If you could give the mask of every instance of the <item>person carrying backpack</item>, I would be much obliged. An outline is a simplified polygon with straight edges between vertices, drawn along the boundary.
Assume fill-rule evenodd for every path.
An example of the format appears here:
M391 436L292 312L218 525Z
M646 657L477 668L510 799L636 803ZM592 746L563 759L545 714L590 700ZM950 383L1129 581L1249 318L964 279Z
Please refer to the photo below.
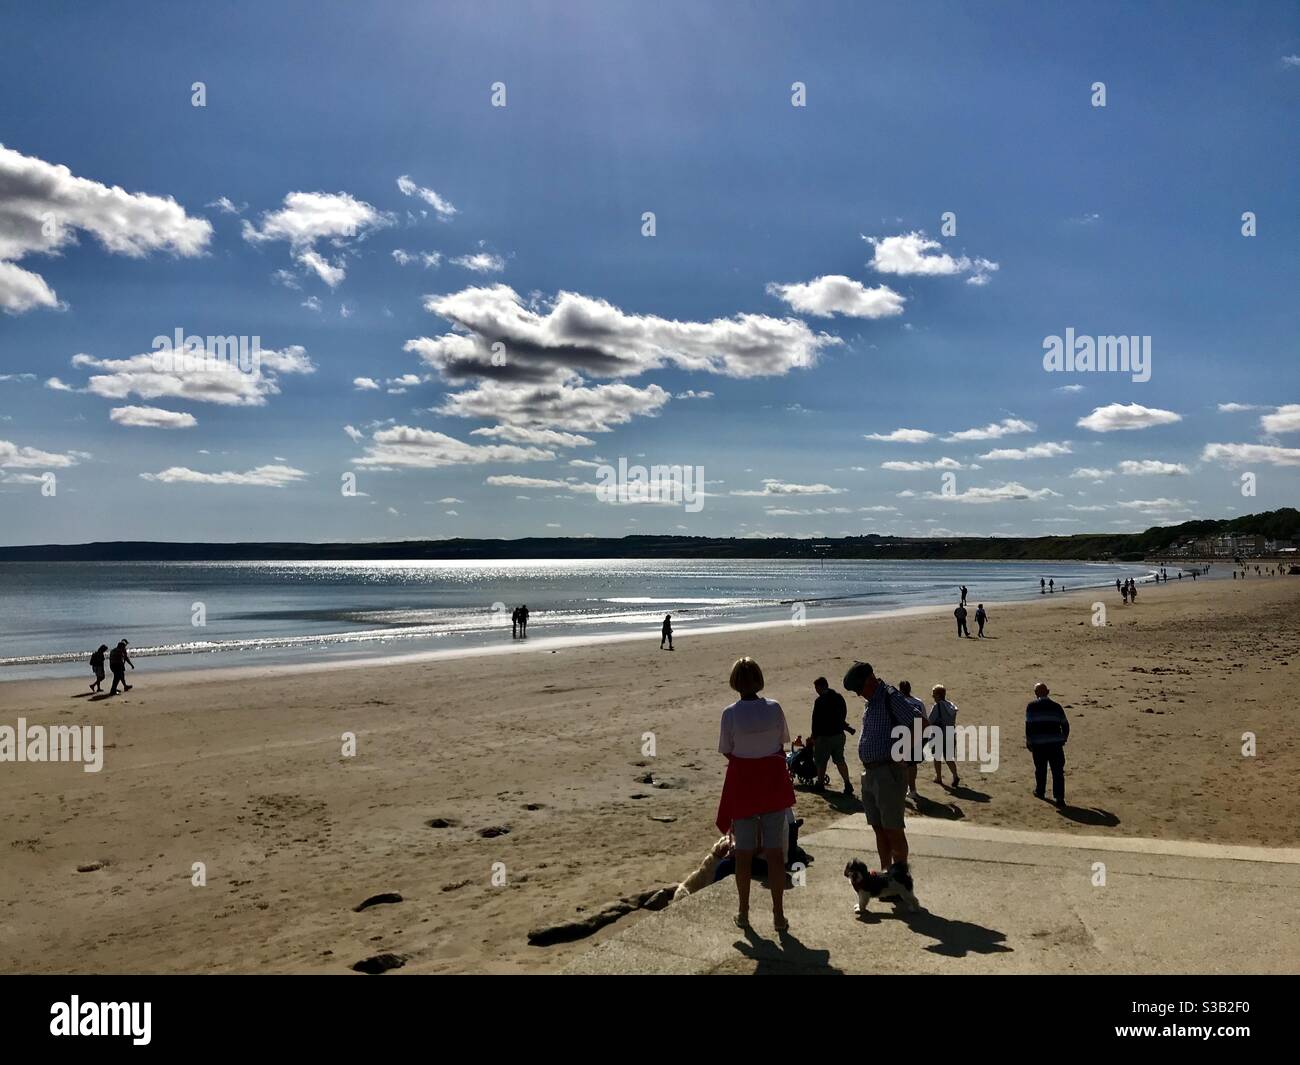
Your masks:
M89 663L96 679L90 685L90 692L102 692L102 682L105 676L105 654L108 650L107 645L101 645L90 657Z

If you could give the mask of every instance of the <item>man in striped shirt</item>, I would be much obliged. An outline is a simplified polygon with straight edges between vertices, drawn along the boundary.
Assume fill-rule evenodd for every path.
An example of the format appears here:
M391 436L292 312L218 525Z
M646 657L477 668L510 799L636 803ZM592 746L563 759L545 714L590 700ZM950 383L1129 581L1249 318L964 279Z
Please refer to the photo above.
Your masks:
M1035 797L1044 799L1047 773L1050 767L1055 806L1065 806L1064 747L1069 735L1069 722L1060 704L1049 698L1049 688L1039 681L1034 688L1036 699L1027 705L1025 723L1026 745L1033 757L1035 769Z
M911 747L913 730L924 726L923 716L898 690L876 677L870 664L856 661L843 678L843 688L866 699L857 753L863 765L861 791L864 812L875 833L882 872L897 863L906 868L908 845L904 829L904 799L907 783L906 764L902 754Z

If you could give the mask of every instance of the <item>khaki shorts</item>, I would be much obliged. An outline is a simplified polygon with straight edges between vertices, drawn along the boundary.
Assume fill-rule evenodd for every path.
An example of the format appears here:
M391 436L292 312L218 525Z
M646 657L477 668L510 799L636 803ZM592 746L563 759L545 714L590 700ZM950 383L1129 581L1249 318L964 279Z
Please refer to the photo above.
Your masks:
M778 849L784 847L787 828L786 810L783 809L748 818L735 820L731 825L737 851L754 851L760 849Z
M834 736L821 736L813 737L815 763L819 776L825 773L828 765L832 760L837 766L844 763L845 734L842 732Z
M861 797L867 821L875 828L904 829L904 798L906 787L906 769L904 764L899 762L887 762L865 767L861 779Z

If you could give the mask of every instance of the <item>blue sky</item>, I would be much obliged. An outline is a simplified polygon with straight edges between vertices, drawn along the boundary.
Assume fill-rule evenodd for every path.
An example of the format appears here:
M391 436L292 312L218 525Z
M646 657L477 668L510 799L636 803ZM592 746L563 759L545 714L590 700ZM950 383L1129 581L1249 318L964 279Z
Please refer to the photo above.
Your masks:
M1300 496L1297 102L1300 98L1300 10L1293 4L567 4L3 4L0 78L0 541L346 539L654 533L717 535L992 534L1111 531L1295 505ZM148 361L154 336L259 336L264 356L258 375L162 375ZM592 491L599 464L704 467L702 506L607 502ZM1077 336L1150 336L1150 380L1119 372L1046 372L1043 342L1072 328Z

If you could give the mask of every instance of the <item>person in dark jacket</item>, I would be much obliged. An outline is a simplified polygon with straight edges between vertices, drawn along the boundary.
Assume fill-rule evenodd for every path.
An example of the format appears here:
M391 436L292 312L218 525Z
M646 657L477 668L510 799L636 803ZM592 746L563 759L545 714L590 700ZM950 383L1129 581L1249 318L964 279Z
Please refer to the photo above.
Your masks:
M127 639L123 639L112 650L109 655L109 664L113 679L109 694L116 695L120 684L124 691L132 690L132 685L126 683L125 676L125 671L127 664L134 670L134 665L129 656Z
M1027 749L1032 753L1035 769L1035 797L1044 799L1047 774L1050 768L1054 802L1059 808L1065 805L1064 747L1069 737L1069 722L1061 705L1049 698L1050 692L1048 686L1039 681L1034 688L1035 700L1027 704L1025 724Z
M975 618L978 628L978 638L984 638L984 627L988 617L987 612L981 602L977 607Z
M821 789L828 764L833 761L843 781L845 796L854 794L844 754L845 732L851 730L847 723L847 707L844 698L836 691L829 688L826 678L818 677L814 682L814 689L817 694L813 709L810 736L813 744L818 783L816 788Z
M105 677L105 654L109 649L107 645L100 645L90 658L90 663L95 679L90 686L90 692L102 692L102 683Z
M960 604L954 611L954 615L957 623L957 634L959 638L970 636L967 624L968 611L964 605Z

